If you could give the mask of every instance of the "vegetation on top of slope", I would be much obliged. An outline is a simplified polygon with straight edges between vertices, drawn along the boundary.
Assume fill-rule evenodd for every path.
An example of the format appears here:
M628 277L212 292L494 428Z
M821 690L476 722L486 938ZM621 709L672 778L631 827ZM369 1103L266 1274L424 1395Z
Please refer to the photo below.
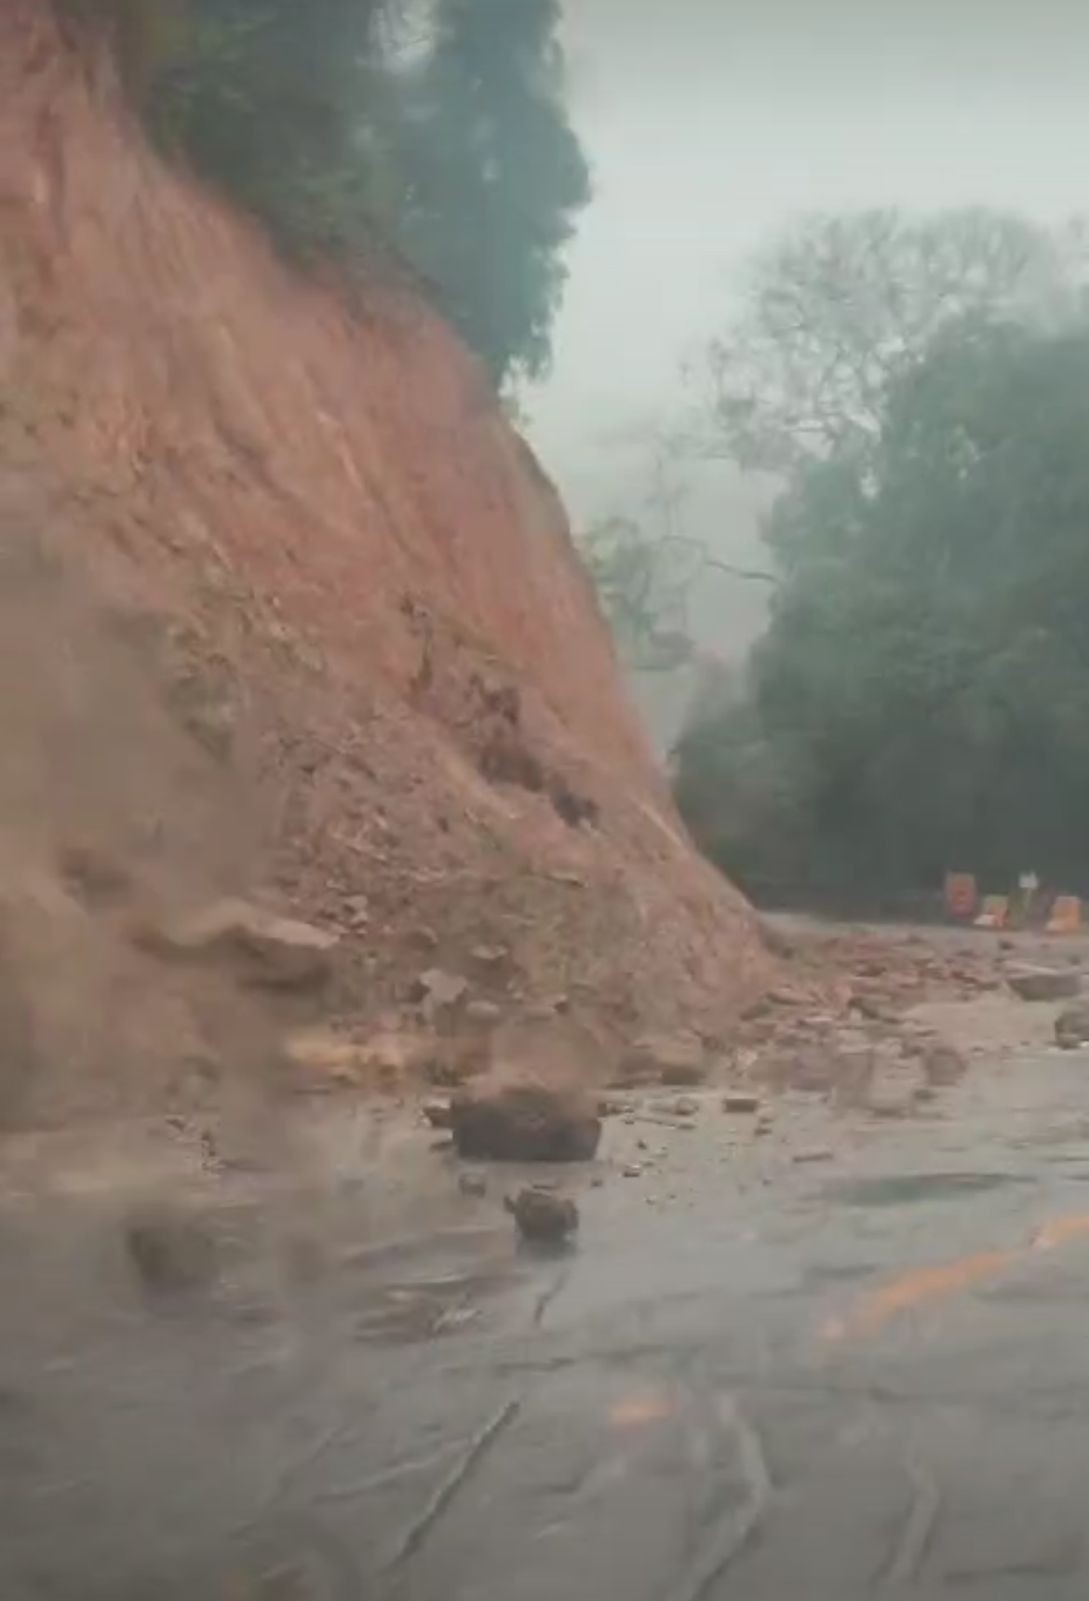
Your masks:
M1089 466L1089 328L1081 295L1082 261L1030 225L974 213L880 236L910 240L906 257L890 247L874 269L869 224L838 259L823 252L829 237L844 246L858 220L816 229L814 258L777 257L754 302L762 338L753 346L751 312L724 378L743 375L742 353L762 358L732 390L738 405L712 413L728 455L777 461L783 486L765 532L778 574L768 631L752 656L746 683L693 721L676 751L680 805L708 851L740 881L878 893L935 886L950 867L973 870L988 884L1005 886L1031 868L1055 886L1089 888ZM948 274L968 238L978 271ZM783 271L792 262L793 289L787 299Z
M128 89L157 142L260 218L280 245L299 258L373 269L377 258L401 260L414 268L442 310L482 356L496 381L542 373L549 361L551 328L564 278L563 250L589 193L588 167L565 113L558 0L322 0L57 0L71 14L109 19Z

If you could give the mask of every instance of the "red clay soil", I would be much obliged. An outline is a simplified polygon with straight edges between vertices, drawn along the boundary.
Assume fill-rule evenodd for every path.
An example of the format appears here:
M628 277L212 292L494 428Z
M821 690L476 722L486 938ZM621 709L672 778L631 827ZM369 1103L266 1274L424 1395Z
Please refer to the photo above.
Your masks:
M351 304L332 286L299 278L278 260L257 229L152 153L125 109L105 53L64 37L43 0L0 0L0 440L3 505L14 502L67 567L76 562L87 594L158 641L156 659L183 721L218 759L249 767L259 780L262 890L316 920L343 929L352 954L352 1006L377 1013L422 965L464 969L474 946L507 951L504 991L520 1007L549 998L621 1035L686 1026L720 1039L777 972L747 904L692 851L645 743L553 487L497 407L479 367L434 313L407 289L377 284Z

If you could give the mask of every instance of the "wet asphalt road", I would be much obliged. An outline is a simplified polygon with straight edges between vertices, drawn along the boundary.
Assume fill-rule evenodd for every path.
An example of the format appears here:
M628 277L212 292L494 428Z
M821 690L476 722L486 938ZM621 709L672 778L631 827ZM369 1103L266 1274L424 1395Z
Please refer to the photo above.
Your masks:
M241 1180L200 1199L215 1218L221 1274L216 1286L150 1301L134 1283L118 1244L117 1218L100 1196L12 1197L0 1217L0 1247L11 1298L4 1310L0 1383L0 1596L6 1601L568 1601L788 1601L894 1596L1081 1601L1089 1579L1089 1054L1038 1053L978 1071L916 1119L833 1118L805 1102L783 1111L765 1140L708 1097L690 1133L662 1123L612 1124L599 1168L568 1175L584 1214L578 1249L560 1257L519 1253L498 1202L510 1175L493 1174L485 1199L462 1198L452 1161L414 1133L397 1158L429 1172L424 1201L400 1236L375 1215L365 1181L315 1196ZM647 1168L637 1179L620 1176L642 1137Z

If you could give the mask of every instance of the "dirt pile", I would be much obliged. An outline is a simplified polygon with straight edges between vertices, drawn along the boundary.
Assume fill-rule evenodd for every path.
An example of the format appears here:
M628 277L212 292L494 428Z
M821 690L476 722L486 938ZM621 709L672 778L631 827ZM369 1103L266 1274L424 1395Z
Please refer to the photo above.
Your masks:
M746 905L690 849L622 689L614 657L551 485L499 411L475 362L413 293L379 284L353 295L291 274L255 230L151 154L124 107L105 51L66 37L42 0L0 0L0 253L0 451L4 499L88 603L154 656L174 732L194 759L248 797L236 837L217 820L213 851L228 867L197 874L341 938L328 1008L363 1027L387 1027L429 969L466 982L460 1006L478 1032L524 1012L588 1020L607 1054L646 1031L695 1030L713 1050L777 970ZM111 795L124 817L123 866L138 808L119 780ZM116 772L141 761L138 722L117 745ZM7 651L5 701L27 676L12 647Z

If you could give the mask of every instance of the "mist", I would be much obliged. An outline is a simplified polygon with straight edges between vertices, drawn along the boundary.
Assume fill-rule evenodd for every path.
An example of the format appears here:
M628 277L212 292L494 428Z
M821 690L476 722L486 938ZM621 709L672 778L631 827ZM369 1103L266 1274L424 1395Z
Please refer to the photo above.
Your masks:
M731 291L749 253L786 221L809 209L840 211L876 205L932 210L973 203L1012 209L1047 222L1086 208L1085 152L1089 123L1085 62L1089 17L1073 0L937 3L777 0L756 7L722 0L683 0L632 7L628 0L580 0L569 5L566 24L572 113L594 168L595 194L569 255L570 281L556 331L553 373L529 398L533 439L564 493L576 526L638 506L648 484L647 430L675 423L691 400L680 369L728 314ZM760 491L725 467L707 467L692 473L685 525L723 558L748 560L759 550ZM715 575L695 602L691 624L701 645L728 659L741 657L761 629L765 591ZM677 713L677 691L658 685L654 691L655 732L665 741Z

